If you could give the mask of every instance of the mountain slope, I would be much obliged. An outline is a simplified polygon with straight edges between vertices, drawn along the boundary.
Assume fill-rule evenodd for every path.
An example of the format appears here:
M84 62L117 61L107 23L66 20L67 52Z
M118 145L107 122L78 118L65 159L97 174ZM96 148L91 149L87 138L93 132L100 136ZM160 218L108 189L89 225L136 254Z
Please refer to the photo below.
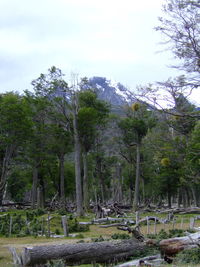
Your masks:
M122 84L118 83L112 83L112 81L105 79L107 78L101 77L93 77L89 79L89 87L95 89L96 92L99 98L110 103L113 106L121 106L126 105L131 103L136 102L136 100L131 92L125 87Z

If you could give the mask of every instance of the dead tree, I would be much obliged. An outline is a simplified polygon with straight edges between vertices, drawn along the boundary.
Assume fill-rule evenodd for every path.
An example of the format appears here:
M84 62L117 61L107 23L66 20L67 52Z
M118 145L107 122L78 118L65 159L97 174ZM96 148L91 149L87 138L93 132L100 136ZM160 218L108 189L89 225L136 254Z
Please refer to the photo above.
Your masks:
M25 267L30 266L35 266L40 264L44 264L50 260L56 260L61 259L65 261L67 265L81 264L100 263L105 263L116 262L122 260L127 259L135 255L139 253L137 252L143 251L146 246L145 243L140 242L135 239L129 239L129 240L113 242L102 242L88 243L68 244L45 246L37 246L29 248L24 248L21 257L21 266Z

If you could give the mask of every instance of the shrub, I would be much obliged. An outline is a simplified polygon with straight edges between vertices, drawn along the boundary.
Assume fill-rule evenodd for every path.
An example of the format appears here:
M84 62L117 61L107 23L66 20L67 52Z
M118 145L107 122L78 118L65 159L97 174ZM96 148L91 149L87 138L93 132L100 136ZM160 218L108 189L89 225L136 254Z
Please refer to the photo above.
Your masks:
M131 237L127 234L123 233L125 234L116 233L112 235L111 238L114 239L130 239Z
M187 263L195 264L199 264L200 262L200 248L192 248L194 249L186 250L185 250L179 253L176 257L175 262L177 262L179 264L189 264Z

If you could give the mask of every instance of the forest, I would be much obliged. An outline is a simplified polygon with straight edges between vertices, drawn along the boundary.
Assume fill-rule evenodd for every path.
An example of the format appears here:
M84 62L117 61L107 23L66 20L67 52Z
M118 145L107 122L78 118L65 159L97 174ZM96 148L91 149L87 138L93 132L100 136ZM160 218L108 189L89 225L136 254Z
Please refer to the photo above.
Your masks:
M142 206L147 206L153 204L159 206L166 205L170 208L176 203L178 207L199 206L200 202L199 165L200 128L199 119L199 110L187 100L182 93L172 90L175 106L171 109L160 110L142 101L121 107L116 112L108 102L97 99L97 94L93 88L88 88L88 82L86 78L80 80L80 82L70 87L64 80L62 71L52 66L47 74L43 74L32 82L34 92L26 91L24 95L11 92L1 95L0 103L1 117L1 174L0 199L1 203L6 198L15 202L31 202L31 207L43 208L53 200L61 207L73 205L78 215L82 215L95 203L115 202L133 205L135 210Z
M97 219L105 219L113 210L116 215L125 215L121 210L126 209L136 216L136 227L139 221L138 212L142 210L148 211L195 208L199 211L200 199L200 107L190 102L190 94L199 88L199 67L200 60L199 37L199 1L177 0L167 0L164 9L164 15L159 20L160 26L155 28L165 37L165 43L179 61L178 65L173 67L182 72L179 76L151 85L139 86L137 90L133 90L134 102L130 101L123 105L113 106L110 102L100 99L98 95L98 88L91 86L88 77L79 78L77 74L72 74L69 81L65 81L65 75L62 70L54 66L50 67L46 74L41 74L31 82L32 90L26 90L23 94L13 91L0 94L0 211L4 214L0 216L1 230L7 229L3 235L11 235L14 231L12 227L14 218L6 213L11 209L27 209L40 216L48 211L70 216L80 218L85 218L94 212ZM136 239L144 241L139 230L129 228L130 219L124 226ZM143 244L137 244L132 240L118 246L126 247L129 254L130 246L134 246L136 250L143 249ZM165 220L153 216L153 221L165 224ZM31 221L35 215L27 212L26 219ZM31 224L24 230L35 234L35 230L31 230ZM116 257L118 252L111 245L110 249ZM38 252L36 249L26 253L33 253L33 259ZM104 251L101 245L97 245L97 251ZM75 225L78 232L81 228L75 220ZM41 226L44 222L44 217L43 221L35 223ZM19 217L16 224L21 225ZM149 216L141 222L146 220L148 225ZM7 216L4 223L2 216ZM47 222L50 221L48 212Z

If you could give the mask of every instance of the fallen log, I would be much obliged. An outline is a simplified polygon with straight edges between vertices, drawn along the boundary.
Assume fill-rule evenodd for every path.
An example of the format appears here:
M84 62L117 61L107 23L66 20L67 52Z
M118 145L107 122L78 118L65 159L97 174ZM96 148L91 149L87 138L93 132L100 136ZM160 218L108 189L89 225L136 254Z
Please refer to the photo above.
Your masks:
M146 248L146 244L134 239L129 239L129 240L110 242L99 242L89 243L67 244L57 245L28 247L24 248L21 257L20 255L22 267L29 266L34 266L38 264L43 264L50 260L54 260L61 259L65 261L67 265L82 264L88 264L96 262L98 263L113 262L130 258L131 256L138 255L138 252L142 251Z
M124 223L135 224L135 221L127 219L128 218L119 218L108 217L104 218L96 219L92 220L92 224L99 224L106 223L115 222L119 222L123 223L124 221Z
M114 224L100 225L98 226L101 228L106 228L113 227L124 226L127 224L121 223L112 223Z
M196 232L198 233L190 234L188 236L172 238L168 239L163 239L165 240L160 241L159 245L162 255L167 256L173 256L182 251L183 250L187 249L196 248L200 246L200 232Z
M164 264L164 260L162 258L161 260L160 254L156 254L158 255L154 255L145 257L138 259L123 263L124 264L120 264L114 267L122 267L139 266L160 266L163 262Z
M166 223L167 221L167 219L163 219L153 216L146 216L146 217L139 220L138 224L140 224L144 222L147 223L148 219L150 221L153 221L159 223Z

